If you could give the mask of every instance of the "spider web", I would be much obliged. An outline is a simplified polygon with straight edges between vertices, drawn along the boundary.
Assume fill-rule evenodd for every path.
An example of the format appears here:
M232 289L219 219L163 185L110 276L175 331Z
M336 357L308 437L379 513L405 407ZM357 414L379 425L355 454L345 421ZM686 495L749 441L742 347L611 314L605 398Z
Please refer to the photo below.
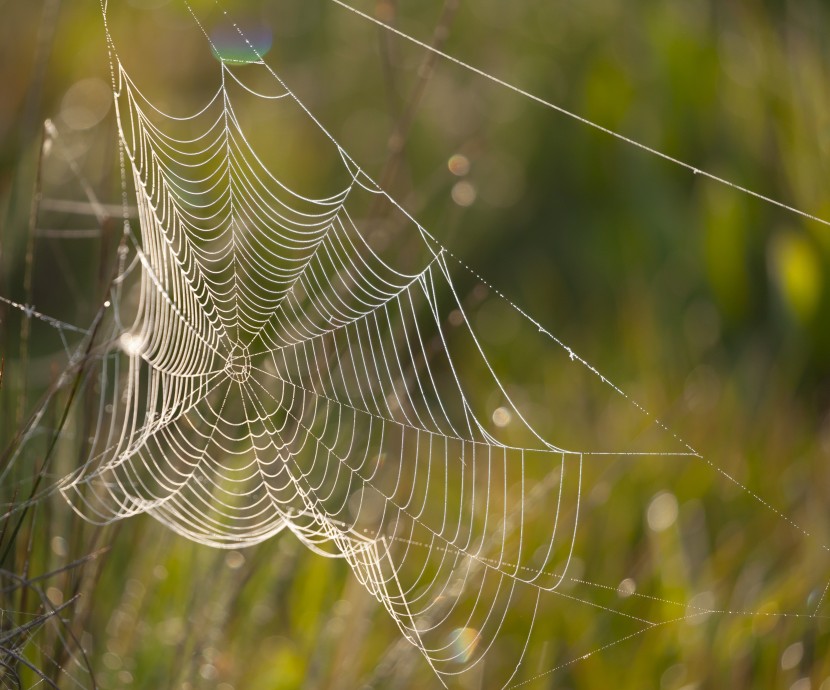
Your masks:
M406 639L418 648L443 682L480 664L504 630L522 630L512 670L492 682L508 686L524 658L542 596L575 600L559 587L568 579L583 501L585 451L559 445L539 432L512 399L478 339L453 276L456 259L357 165L240 33L241 43L253 54L240 65L219 56L220 86L197 112L184 116L165 113L144 96L122 63L108 31L121 150L138 205L139 233L124 223L130 249L123 252L104 327L113 334L102 361L100 414L88 461L59 486L79 514L101 524L145 512L196 542L229 549L256 544L286 529L321 555L345 558L357 578L388 612ZM343 187L317 199L301 194L282 181L247 136L239 103L248 97L295 109L330 140L342 167ZM419 247L399 266L368 238L360 220L374 202L403 217ZM511 424L509 438L489 423L464 374L472 369L485 376L488 388L498 391ZM691 447L669 435L671 448L656 454L699 456ZM626 396L567 347L573 365L586 367L615 393ZM613 610L646 630L662 624ZM541 503L551 507L541 522L528 506ZM478 363L460 365L456 353L474 353ZM603 604L574 600L609 613ZM692 616L716 610L692 607Z
M115 67L119 131L132 173L141 227L139 297L134 319L117 339L124 356L113 361L112 381L120 379L122 365L127 384L120 399L113 398L110 433L99 438L91 460L61 488L87 519L104 522L147 511L179 533L204 544L231 548L255 544L287 528L320 553L342 556L440 676L460 674L479 663L499 633L520 587L554 592L567 574L579 515L583 455L549 443L526 422L488 365L451 280L446 252L416 223L427 258L419 269L405 273L384 260L363 237L349 210L355 193L383 194L338 146L350 183L331 197L314 199L298 195L269 172L248 142L234 107L233 88L247 89L231 65L221 62L222 84L204 108L185 119L191 138L172 137L165 129L182 121L164 115L143 97L116 56ZM445 332L449 312L458 313L453 340L470 339L529 441L519 447L497 440L477 414L456 369ZM529 465L544 474L558 505L546 524L527 525L522 507L534 487L524 485ZM269 98L295 98L287 89Z

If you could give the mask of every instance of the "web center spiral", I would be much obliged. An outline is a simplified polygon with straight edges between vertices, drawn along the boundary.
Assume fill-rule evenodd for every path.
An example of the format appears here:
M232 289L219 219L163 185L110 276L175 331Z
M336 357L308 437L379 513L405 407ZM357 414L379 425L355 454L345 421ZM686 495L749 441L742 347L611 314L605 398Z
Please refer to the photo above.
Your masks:
M246 347L236 344L227 357L224 369L225 373L232 379L241 384L245 383L249 379L251 371L251 362L250 355Z

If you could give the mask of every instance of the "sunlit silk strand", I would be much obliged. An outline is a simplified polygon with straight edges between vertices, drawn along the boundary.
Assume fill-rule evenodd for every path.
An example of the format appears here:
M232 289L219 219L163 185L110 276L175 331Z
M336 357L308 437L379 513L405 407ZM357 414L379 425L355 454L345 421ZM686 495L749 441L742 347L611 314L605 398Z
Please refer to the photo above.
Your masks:
M729 180L702 169L593 121L558 105L466 62L408 34L340 0L330 0L335 4L416 45L488 80L512 91L541 105L615 138L616 139L699 175L809 220L825 225L830 226L830 221L755 191Z
M441 681L480 665L516 610L525 645L518 644L514 669L497 684L509 685L523 660L543 593L650 626L658 623L561 591L569 574L582 504L584 451L559 446L530 425L486 356L453 281L446 250L361 170L261 57L270 45L267 35L248 37L234 24L242 43L221 33L204 33L220 63L221 84L203 107L187 118L166 116L146 98L120 62L111 36L113 84L125 174L135 188L140 228L117 284L138 287L113 294L111 348L101 359L100 386L103 396L89 460L60 486L79 514L101 524L145 511L187 538L222 549L253 545L287 529L317 553L346 559L357 578L388 612L405 638L420 650ZM273 75L284 92L267 98L292 98L337 146L348 182L328 197L300 196L264 165L239 122L233 93L241 86L232 65L253 62ZM353 215L356 195L384 194L421 235L426 259L412 272L399 271L368 244ZM477 410L450 343L462 341L500 401L497 429ZM532 99L696 172L694 168L558 108L438 51L444 57ZM592 366L565 347L576 366L583 366L625 396ZM527 443L511 446L500 434L506 425ZM192 132L176 138L168 131L187 123ZM531 522L537 505L544 506L545 520ZM666 524L666 510L654 510L656 525ZM680 441L681 451L662 455L697 455ZM122 304L138 304L131 320Z

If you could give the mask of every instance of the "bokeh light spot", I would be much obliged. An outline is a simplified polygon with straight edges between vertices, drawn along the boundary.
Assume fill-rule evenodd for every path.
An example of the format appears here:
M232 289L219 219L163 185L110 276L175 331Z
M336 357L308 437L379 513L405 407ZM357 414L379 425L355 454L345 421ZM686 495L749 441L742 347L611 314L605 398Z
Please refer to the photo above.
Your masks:
M448 161L448 168L451 173L457 176L463 176L468 174L470 170L470 162L468 158L462 154L453 154Z
M229 551L225 558L225 562L228 568L235 570L239 569L245 564L246 560L243 554L238 551Z
M216 28L211 32L211 43L214 56L221 61L230 64L245 64L259 62L270 50L272 46L273 35L270 29L260 24L248 25L237 24L233 25L223 25Z
M788 646L781 655L780 663L783 670L790 670L798 666L803 657L804 647L801 642L797 642Z
M452 656L455 661L461 663L465 663L471 659L478 645L480 637L479 633L476 629L468 627L454 629L449 635L450 647Z
M671 492L661 492L654 497L650 503L647 510L647 519L649 527L656 532L663 532L672 526L675 522L678 516L678 505L676 497Z
M774 237L769 248L769 260L770 270L783 300L789 311L801 321L807 321L813 316L817 308L822 289L822 270L814 248L805 236L790 232Z
M473 184L465 180L463 180L456 183L452 188L451 195L454 202L458 205L464 207L468 207L472 205L476 199L477 193L476 189Z
M686 622L691 625L699 625L705 622L709 617L715 608L716 602L715 598L712 592L708 591L704 591L694 595L689 601L686 610Z
M75 130L87 130L101 122L108 112L113 102L113 97L111 89L101 78L86 78L75 83L66 92L61 102L60 119L69 128Z
M144 339L140 336L125 332L119 337L119 344L122 350L129 356L136 356L140 355L144 347Z
M633 595L636 591L636 582L631 578L626 578L620 582L617 588L617 593L620 598L627 598Z
M505 427L512 421L512 413L506 407L499 407L492 413L492 418L495 425L499 427Z

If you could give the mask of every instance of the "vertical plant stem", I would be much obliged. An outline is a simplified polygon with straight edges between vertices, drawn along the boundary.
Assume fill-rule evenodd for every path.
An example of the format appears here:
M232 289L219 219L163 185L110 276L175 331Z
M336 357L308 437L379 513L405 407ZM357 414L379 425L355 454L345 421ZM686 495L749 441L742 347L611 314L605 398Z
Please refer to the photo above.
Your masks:
M42 193L42 171L45 149L49 140L45 124L42 129L39 142L34 185L29 212L23 288L25 304L31 305L33 301L33 288L34 260L37 224ZM19 387L18 402L14 425L18 428L22 424L27 402L28 376L28 350L31 320L24 317L21 328L19 351Z

